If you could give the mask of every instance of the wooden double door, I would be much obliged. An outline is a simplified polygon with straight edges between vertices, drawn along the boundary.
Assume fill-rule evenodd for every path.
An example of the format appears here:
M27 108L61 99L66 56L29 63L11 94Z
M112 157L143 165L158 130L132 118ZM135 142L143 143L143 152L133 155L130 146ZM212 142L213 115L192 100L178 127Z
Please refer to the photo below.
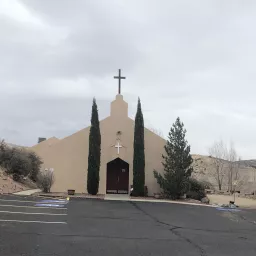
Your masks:
M116 158L116 159L112 161L107 164L107 186L106 193L109 194L128 194L129 190L129 164L119 158Z

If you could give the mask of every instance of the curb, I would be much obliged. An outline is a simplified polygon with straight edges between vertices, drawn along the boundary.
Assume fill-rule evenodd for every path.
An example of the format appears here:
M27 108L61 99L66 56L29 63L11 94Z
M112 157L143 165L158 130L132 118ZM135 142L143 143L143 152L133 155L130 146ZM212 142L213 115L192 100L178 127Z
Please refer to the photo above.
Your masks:
M103 198L92 198L78 197L70 197L71 202L72 201L76 201L89 200L95 200L99 201L102 200L106 200Z
M91 199L100 200L104 200L104 198L88 197L80 196L64 195L52 195L42 194L39 194L35 195L31 195L35 197L50 198L57 198L62 199L60 198L65 198L69 197L71 201L72 200L77 200L75 199L84 200L82 199L86 200Z
M177 201L169 200L147 200L131 198L127 199L111 198L106 198L103 200L112 201L118 201L135 202L152 203L161 203L178 204L188 205L197 206L210 207L214 207L213 205L209 204L205 204L193 203Z
M212 208L217 206L215 205L209 204L205 204L193 203L169 200L147 200L132 198L125 199L119 198L115 198L95 197L87 197L79 196L59 195L52 195L42 194L38 194L34 193L36 194L26 195L4 194L2 195L12 195L22 197L46 198L53 199L51 198L61 199L69 197L71 201L72 200L98 200L115 201L134 202L153 203L167 203L172 204L189 205L193 206L212 207Z
M164 203L175 204L190 205L197 206L210 207L214 207L214 206L210 204L205 204L193 203L185 202L177 201L173 201L157 200L145 200L135 199L131 199L128 201L139 202L143 202L158 203Z

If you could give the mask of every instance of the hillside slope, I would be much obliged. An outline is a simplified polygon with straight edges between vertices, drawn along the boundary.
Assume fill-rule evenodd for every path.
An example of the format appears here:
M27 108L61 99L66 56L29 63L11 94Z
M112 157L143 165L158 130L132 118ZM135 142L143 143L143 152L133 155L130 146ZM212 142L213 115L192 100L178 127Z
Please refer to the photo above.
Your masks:
M218 190L217 182L215 177L216 169L214 164L214 160L209 156L197 155L192 155L193 159L193 169L194 167L193 177L198 178L196 179L203 180L209 182L213 185L216 190ZM239 171L238 170L239 176L239 185L238 189L243 193L250 193L256 190L256 160L242 160L237 162ZM228 170L228 161L223 160L224 164L224 171L225 175L223 181L223 190L227 190L228 186L228 180L227 176Z
M4 171L0 169L0 194L2 194L13 193L18 192L29 189L30 188L26 186L17 182L13 181L13 179L7 175L6 175Z

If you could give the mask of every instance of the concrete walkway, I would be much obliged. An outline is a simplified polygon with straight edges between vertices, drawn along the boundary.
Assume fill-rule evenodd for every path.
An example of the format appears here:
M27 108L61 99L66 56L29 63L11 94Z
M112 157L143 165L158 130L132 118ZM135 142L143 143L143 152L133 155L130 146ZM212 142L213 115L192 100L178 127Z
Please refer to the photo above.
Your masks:
M124 201L129 201L131 200L129 196L130 195L124 194L106 194L104 200L109 200Z
M28 196L38 192L41 192L41 189L33 189L29 190L26 190L14 193L12 194L16 195L19 195Z

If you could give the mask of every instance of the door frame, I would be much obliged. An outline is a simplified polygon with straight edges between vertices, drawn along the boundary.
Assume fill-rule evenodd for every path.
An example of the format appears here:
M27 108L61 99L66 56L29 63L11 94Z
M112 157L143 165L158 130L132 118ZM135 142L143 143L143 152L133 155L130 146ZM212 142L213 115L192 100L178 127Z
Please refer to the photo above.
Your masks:
M128 163L122 159L118 157L108 162L106 168L106 194L129 194L129 163ZM114 190L110 189L108 191L108 168L110 168L111 163L115 162L113 161L121 161L122 164L124 164L128 173L127 178L127 191L126 191L119 189L118 190L118 186L117 184L117 189L112 189ZM123 166L121 164L121 167L119 171L121 171Z

